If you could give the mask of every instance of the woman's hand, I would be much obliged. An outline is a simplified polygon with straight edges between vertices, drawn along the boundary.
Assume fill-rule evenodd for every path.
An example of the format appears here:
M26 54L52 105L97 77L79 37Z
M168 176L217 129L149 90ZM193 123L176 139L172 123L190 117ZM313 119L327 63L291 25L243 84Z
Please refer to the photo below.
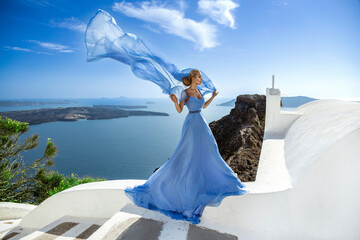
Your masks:
M173 94L171 94L170 97L173 102L176 103L178 102L177 97Z
M213 92L213 95L212 96L214 97L218 95L218 92L216 92L217 90L216 88Z

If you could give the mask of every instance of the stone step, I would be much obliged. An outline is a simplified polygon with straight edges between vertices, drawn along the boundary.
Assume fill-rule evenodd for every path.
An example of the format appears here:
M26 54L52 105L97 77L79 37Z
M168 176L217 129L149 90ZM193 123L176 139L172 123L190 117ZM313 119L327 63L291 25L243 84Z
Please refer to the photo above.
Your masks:
M196 240L200 239L215 240L237 240L237 236L225 233L221 233L217 231L183 221L174 220L169 218L165 221L142 217L141 215L124 212L119 211L109 219L97 218L82 218L70 216L65 216L38 230L30 229L23 229L18 227L7 233L3 240L64 240L81 240L85 239L92 240L156 240Z
M50 240L55 239L59 240L82 239L87 239L103 225L108 219L102 218L86 218L67 216L65 216L47 225L40 229L29 229L17 227L9 232L2 238L8 240L19 240L17 239L26 240Z
M0 239L2 238L4 234L2 233L5 233L11 230L12 229L13 229L20 223L21 219L7 219L9 220L4 220L0 221Z
M161 240L183 240L187 239L187 236L190 224L186 222L180 221L170 221L166 223L163 226L162 230L158 239Z
M103 239L101 240L111 239L115 239L123 232L133 224L141 218L141 216L140 215L121 212L120 211L115 214L105 223L92 235L87 239L92 240L96 240Z
M121 234L116 237L117 240L122 240L139 239L139 240L143 239L152 240L156 240L158 239L164 223L157 221L151 219L141 218L134 222L129 226L121 232ZM106 240L115 239L115 238L107 238L103 239Z
M196 240L200 239L213 240L237 240L238 238L239 237L229 234L225 233L221 233L217 231L211 229L195 226L197 225L190 224L186 240Z
M150 218L148 214L146 218L141 215L125 212L118 212L94 233L88 240L132 240L134 239L139 240L196 240L200 239L215 240L234 240L238 239L237 236L220 232L207 228L195 225L185 221L174 220L169 218L166 220L159 220L156 214L151 216L155 218Z

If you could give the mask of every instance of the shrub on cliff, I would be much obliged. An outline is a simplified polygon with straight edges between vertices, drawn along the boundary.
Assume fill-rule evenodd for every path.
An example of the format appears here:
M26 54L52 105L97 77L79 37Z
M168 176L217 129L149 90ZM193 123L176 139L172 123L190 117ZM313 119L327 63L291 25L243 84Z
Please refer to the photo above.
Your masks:
M71 176L65 176L55 171L50 171L42 167L35 176L37 183L35 187L35 193L34 191L35 200L34 204L38 204L47 198L57 193L69 188L80 184L98 181L103 181L106 179L96 179L88 177L83 178L79 178L77 175L72 173Z
M89 178L81 179L76 176L65 177L57 172L50 171L50 167L54 166L53 159L57 152L57 148L49 138L42 157L32 162L27 162L23 161L22 152L33 149L39 145L38 135L34 134L21 141L21 136L29 130L28 123L21 122L6 118L5 119L0 116L0 201L21 202L33 203L37 204L54 194L65 189L82 183L102 180L104 179L93 179Z
M53 158L55 156L57 149L52 141L48 140L43 156L29 164L26 164L23 160L22 152L30 150L38 146L39 142L38 139L39 137L36 133L22 141L21 141L20 137L29 130L28 123L20 122L7 118L3 119L0 115L0 201L29 202L33 202L34 198L33 194L36 183L34 176L44 166L49 167L54 165Z

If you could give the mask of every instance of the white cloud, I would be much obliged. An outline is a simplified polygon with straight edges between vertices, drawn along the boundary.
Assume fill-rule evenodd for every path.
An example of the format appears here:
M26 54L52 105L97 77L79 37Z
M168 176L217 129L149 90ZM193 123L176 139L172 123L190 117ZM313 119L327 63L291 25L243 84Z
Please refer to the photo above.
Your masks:
M5 46L6 49L9 49L17 51L29 52L33 51L32 50L25 48L17 47Z
M86 28L86 24L77 18L72 17L70 18L66 18L59 20L51 19L50 22L50 26L55 27L64 28L81 32L84 32Z
M157 29L159 28L154 28L153 26L146 24L143 26L145 27L151 31L152 31L158 34L161 33L161 30Z
M178 3L177 4L180 10L180 11L184 11L188 6L185 1L181 0L180 0L176 2Z
M198 5L199 9L199 12L210 17L215 21L221 24L228 26L232 28L235 28L235 21L231 11L240 6L231 0L199 0Z
M17 51L26 52L31 52L39 54L53 55L51 53L45 52L36 51L26 48L17 47L15 46L16 47L8 46L4 46L5 50L6 49Z
M38 44L38 45L47 49L54 50L58 52L64 53L68 53L73 52L73 50L69 49L70 48L64 45L52 43L47 42L43 42L34 40L29 40L27 41L32 42Z
M18 1L29 5L37 5L43 7L48 7L50 6L55 7L55 5L50 2L52 1L44 0L20 0L22 1Z
M288 5L288 2L284 0L276 0L278 1L273 1L274 4L279 6L283 7Z
M195 42L197 48L201 50L219 45L216 40L216 27L205 20L201 22L197 22L191 19L184 17L184 13L182 11L171 9L148 2L143 2L139 4L139 8L133 5L134 4L123 1L122 2L114 3L113 10L120 12L127 16L132 17L157 24L161 29L170 34L177 35L184 39Z

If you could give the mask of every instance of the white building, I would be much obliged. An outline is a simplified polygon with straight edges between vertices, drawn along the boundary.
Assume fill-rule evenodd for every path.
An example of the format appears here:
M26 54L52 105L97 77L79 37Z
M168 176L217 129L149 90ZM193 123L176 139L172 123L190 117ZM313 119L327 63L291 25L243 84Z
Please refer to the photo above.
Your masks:
M280 110L280 89L268 88L266 92L266 116L265 133L256 180L245 184L251 189L248 195L226 197L218 207L206 207L201 218L201 224L195 225L188 222L173 220L160 213L135 206L125 195L123 190L125 186L142 184L146 180L117 180L84 184L68 189L49 198L36 207L23 204L0 203L0 237L5 235L10 239L41 239L46 237L61 239L73 239L77 238L90 239L126 239L206 239L277 239L360 239L360 103L335 100L317 100L298 107L295 112L285 112Z

